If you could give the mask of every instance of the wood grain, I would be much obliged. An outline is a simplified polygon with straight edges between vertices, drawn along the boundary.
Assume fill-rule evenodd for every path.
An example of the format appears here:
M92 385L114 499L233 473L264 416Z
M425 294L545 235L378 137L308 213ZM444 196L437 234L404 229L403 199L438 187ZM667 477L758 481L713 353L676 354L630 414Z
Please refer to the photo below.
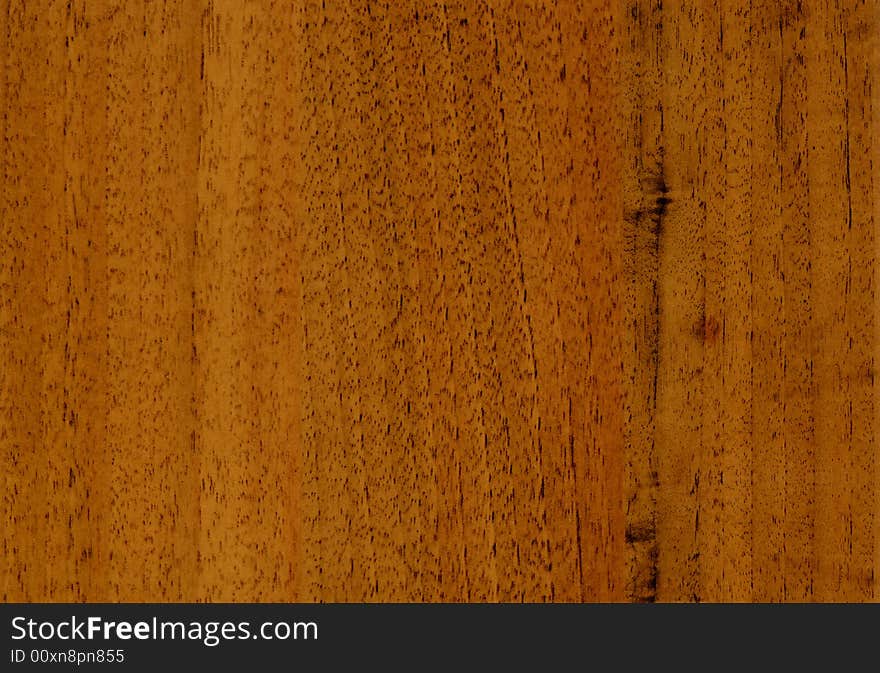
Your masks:
M3 480L0 591L3 601L866 601L880 599L880 382L880 240L877 230L880 195L880 8L874 0L680 0L236 1L4 0L0 5L2 112L0 227L0 474Z

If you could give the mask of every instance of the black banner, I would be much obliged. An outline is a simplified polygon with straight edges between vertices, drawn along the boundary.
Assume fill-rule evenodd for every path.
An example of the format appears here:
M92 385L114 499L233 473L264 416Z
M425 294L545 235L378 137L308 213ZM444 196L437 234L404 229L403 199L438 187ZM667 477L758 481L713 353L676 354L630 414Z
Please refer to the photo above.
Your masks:
M130 671L147 670L204 670L212 666L236 669L253 666L263 670L330 670L364 666L371 670L432 670L437 668L547 671L559 669L624 670L672 666L674 670L713 669L719 665L765 670L772 665L788 671L795 665L840 667L847 661L864 664L874 658L874 620L880 613L875 606L625 605L375 605L227 604L0 604L5 642L0 671L25 669Z

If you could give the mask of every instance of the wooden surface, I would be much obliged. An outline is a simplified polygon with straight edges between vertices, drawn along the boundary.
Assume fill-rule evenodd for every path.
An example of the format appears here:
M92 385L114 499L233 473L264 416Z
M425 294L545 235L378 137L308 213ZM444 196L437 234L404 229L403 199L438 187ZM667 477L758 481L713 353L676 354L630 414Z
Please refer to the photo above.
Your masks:
M4 0L0 9L0 172L0 477L2 484L0 595L4 601L751 601L880 599L878 204L880 200L880 11L876 0L696 0L272 1Z

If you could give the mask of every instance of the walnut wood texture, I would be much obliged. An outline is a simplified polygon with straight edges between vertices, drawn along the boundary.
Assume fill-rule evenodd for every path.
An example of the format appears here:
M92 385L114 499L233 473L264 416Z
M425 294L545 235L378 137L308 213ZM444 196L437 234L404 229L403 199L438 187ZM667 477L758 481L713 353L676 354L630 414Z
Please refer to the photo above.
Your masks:
M587 0L383 0L3 1L0 5L0 478L3 484L0 598L10 601L856 601L880 599L878 204L880 200L880 11L876 0Z

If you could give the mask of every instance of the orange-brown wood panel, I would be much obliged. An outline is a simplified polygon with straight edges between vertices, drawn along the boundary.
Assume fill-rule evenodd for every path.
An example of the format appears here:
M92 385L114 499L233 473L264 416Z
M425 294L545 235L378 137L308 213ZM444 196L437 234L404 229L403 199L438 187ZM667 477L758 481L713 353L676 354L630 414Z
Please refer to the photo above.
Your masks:
M4 0L0 5L0 362L0 476L3 486L0 597L6 601L862 601L880 598L878 269L880 11L873 0L729 0L402 0L161 0Z

